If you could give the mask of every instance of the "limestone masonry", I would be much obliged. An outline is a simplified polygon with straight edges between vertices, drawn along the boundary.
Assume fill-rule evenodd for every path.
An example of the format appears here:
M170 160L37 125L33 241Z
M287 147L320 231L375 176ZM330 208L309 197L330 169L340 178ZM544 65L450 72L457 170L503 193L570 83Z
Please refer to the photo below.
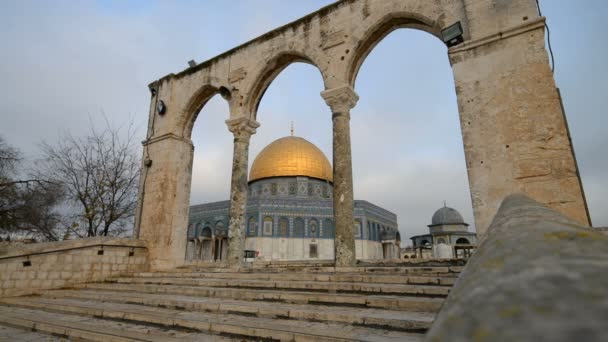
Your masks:
M148 242L151 268L168 269L184 263L186 243L193 151L191 131L199 111L212 96L219 93L230 105L228 128L235 136L234 146L227 260L232 266L242 262L242 252L245 248L248 159L249 140L260 124L256 121L258 104L269 84L289 64L298 61L315 65L323 77L324 85L321 95L331 109L333 129L333 201L335 236L334 254L337 265L348 266L355 262L355 241L353 227L353 194L350 131L350 110L359 101L354 87L358 69L374 46L393 30L406 27L422 30L441 39L441 30L459 21L462 28L462 42L448 49L456 90L470 188L477 232L482 238L503 197L515 193L524 193L584 225L590 225L586 204L559 96L548 61L544 37L544 18L539 16L536 2L532 0L507 1L451 0L344 0L332 4L291 23L276 29L207 61L177 73L168 75L150 84L152 94L147 135L144 144L145 165L141 181L136 227L138 237Z

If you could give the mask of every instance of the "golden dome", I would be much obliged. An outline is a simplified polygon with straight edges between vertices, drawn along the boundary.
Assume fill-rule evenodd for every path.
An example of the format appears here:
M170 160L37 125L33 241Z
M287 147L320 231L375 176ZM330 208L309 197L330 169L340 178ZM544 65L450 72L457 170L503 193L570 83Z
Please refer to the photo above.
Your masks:
M333 175L331 165L326 157L320 149L310 142L300 137L288 136L276 140L267 146L258 154L251 167L249 182L264 178L286 176L303 176L325 180L333 182Z

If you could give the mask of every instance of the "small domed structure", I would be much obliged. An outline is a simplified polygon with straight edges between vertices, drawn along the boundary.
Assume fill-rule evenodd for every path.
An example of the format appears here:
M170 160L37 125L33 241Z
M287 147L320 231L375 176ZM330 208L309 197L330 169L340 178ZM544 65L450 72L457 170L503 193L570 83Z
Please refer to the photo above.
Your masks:
M444 206L436 211L433 215L430 226L439 225L464 224L467 225L464 220L461 214L456 210L450 207Z
M448 207L444 201L444 206L435 211L432 217L430 226L428 224L429 234L421 235L412 237L413 247L423 259L425 256L439 259L450 258L468 258L476 247L477 241L475 233L468 231L468 225L464 220L461 214L455 209Z

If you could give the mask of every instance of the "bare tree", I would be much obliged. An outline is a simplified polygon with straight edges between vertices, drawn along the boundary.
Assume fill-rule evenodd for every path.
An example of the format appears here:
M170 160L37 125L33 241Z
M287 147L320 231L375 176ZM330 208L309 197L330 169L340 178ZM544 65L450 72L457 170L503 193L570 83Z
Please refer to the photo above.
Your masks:
M24 170L17 170L22 161L21 155L18 150L8 144L0 136L0 233L9 234L27 235L31 237L39 237L46 240L57 240L61 238L59 221L60 216L57 209L61 201L62 195L61 185L52 183L40 178L30 177L20 179L17 175L24 175Z
M64 226L70 232L82 237L103 236L111 235L115 236L123 235L131 228L137 199L137 191L140 161L134 147L134 137L131 125L123 138L120 129L112 128L108 122L102 131L92 128L89 135L85 137L75 137L67 132L53 145L44 142L41 147L44 158L37 173L40 177L44 176L49 182L62 184L66 195L66 203L70 206Z
M20 162L20 155L19 151L4 141L4 139L0 136L0 186L6 186L13 181L11 179L15 170L16 165Z

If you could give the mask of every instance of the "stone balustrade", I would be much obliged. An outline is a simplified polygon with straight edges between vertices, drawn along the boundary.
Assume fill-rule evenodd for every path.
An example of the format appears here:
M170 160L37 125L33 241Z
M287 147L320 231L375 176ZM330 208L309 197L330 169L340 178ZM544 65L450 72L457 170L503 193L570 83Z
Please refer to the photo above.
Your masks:
M145 242L139 240L120 238L97 237L93 238L36 244L0 249L0 297L16 296L34 293L39 290L67 287L74 284L95 281L102 281L111 277L128 275L137 272L147 271L148 267L148 253Z
M606 339L608 316L608 237L595 230L583 226L523 195L511 195L504 200L488 231L487 235L460 275L427 336L426 341L599 341Z

